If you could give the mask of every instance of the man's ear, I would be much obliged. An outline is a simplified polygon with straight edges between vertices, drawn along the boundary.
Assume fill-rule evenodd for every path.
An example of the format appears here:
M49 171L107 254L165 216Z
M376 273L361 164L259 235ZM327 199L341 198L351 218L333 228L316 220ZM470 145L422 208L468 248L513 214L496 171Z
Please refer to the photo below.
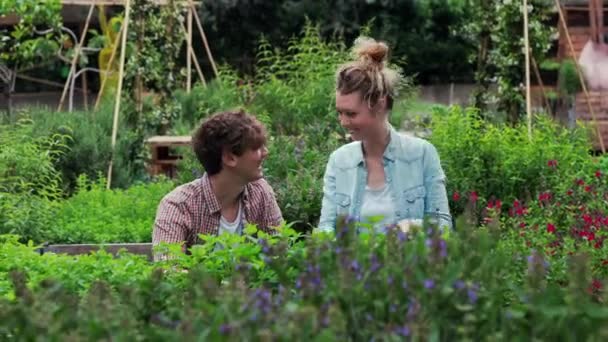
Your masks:
M237 156L228 149L224 149L222 153L222 164L229 167L233 167L236 166L237 160Z

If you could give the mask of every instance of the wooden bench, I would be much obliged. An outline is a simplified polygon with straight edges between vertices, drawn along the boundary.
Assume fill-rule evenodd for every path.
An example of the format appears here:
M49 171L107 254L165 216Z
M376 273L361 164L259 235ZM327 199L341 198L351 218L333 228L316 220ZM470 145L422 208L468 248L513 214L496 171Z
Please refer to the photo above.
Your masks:
M151 153L151 159L148 166L148 173L153 176L163 174L170 178L175 177L178 163L182 158L182 155L176 154L173 148L180 146L191 146L191 136L154 136L147 139L145 143L149 146Z
M152 252L152 243L111 243L107 244L64 244L48 245L41 247L38 251L41 255L48 253L75 255L86 254L102 249L115 256L122 250L132 254L145 255L149 261L153 261Z

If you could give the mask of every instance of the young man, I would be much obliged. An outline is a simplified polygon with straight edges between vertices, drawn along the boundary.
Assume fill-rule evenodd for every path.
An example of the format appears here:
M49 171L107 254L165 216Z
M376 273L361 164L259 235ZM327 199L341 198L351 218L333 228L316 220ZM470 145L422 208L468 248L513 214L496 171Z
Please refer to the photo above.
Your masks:
M198 234L209 234L214 235L226 233L241 234L245 223L256 224L262 231L273 232L273 227L280 225L283 219L272 189L263 178L262 164L267 155L265 128L256 118L242 111L218 113L205 120L193 135L193 150L206 172L201 178L180 186L164 197L159 205L153 231L153 244L157 245L162 242L175 243L184 243L184 252L198 241Z

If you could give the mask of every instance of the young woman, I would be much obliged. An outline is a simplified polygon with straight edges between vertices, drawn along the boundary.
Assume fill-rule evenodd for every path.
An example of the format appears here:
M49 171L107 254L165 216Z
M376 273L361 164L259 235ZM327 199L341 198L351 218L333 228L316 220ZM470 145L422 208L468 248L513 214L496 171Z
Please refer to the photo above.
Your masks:
M344 145L332 153L327 164L324 179L324 192L319 231L334 231L337 217L346 215L366 223L371 217L382 218L373 228L380 230L387 225L394 224L406 225L411 222L420 223L427 216L437 219L440 225L451 227L451 220L445 186L445 178L436 149L425 140L400 134L390 125L388 119L402 78L400 74L387 66L388 45L369 38L360 38L355 41L354 52L358 58L339 67L336 76L336 108L341 126L349 132L354 142Z

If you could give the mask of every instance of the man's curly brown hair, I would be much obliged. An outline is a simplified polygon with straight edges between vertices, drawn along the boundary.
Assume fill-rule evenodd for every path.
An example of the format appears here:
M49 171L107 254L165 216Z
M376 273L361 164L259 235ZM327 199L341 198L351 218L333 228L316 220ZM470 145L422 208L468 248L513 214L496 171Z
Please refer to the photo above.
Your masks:
M217 113L206 119L194 133L192 139L192 144L194 152L207 173L210 175L218 174L222 168L222 154L225 150L231 152L238 156L242 155L247 149L257 149L266 144L266 130L262 123L253 116L241 110L242 111L230 111Z

